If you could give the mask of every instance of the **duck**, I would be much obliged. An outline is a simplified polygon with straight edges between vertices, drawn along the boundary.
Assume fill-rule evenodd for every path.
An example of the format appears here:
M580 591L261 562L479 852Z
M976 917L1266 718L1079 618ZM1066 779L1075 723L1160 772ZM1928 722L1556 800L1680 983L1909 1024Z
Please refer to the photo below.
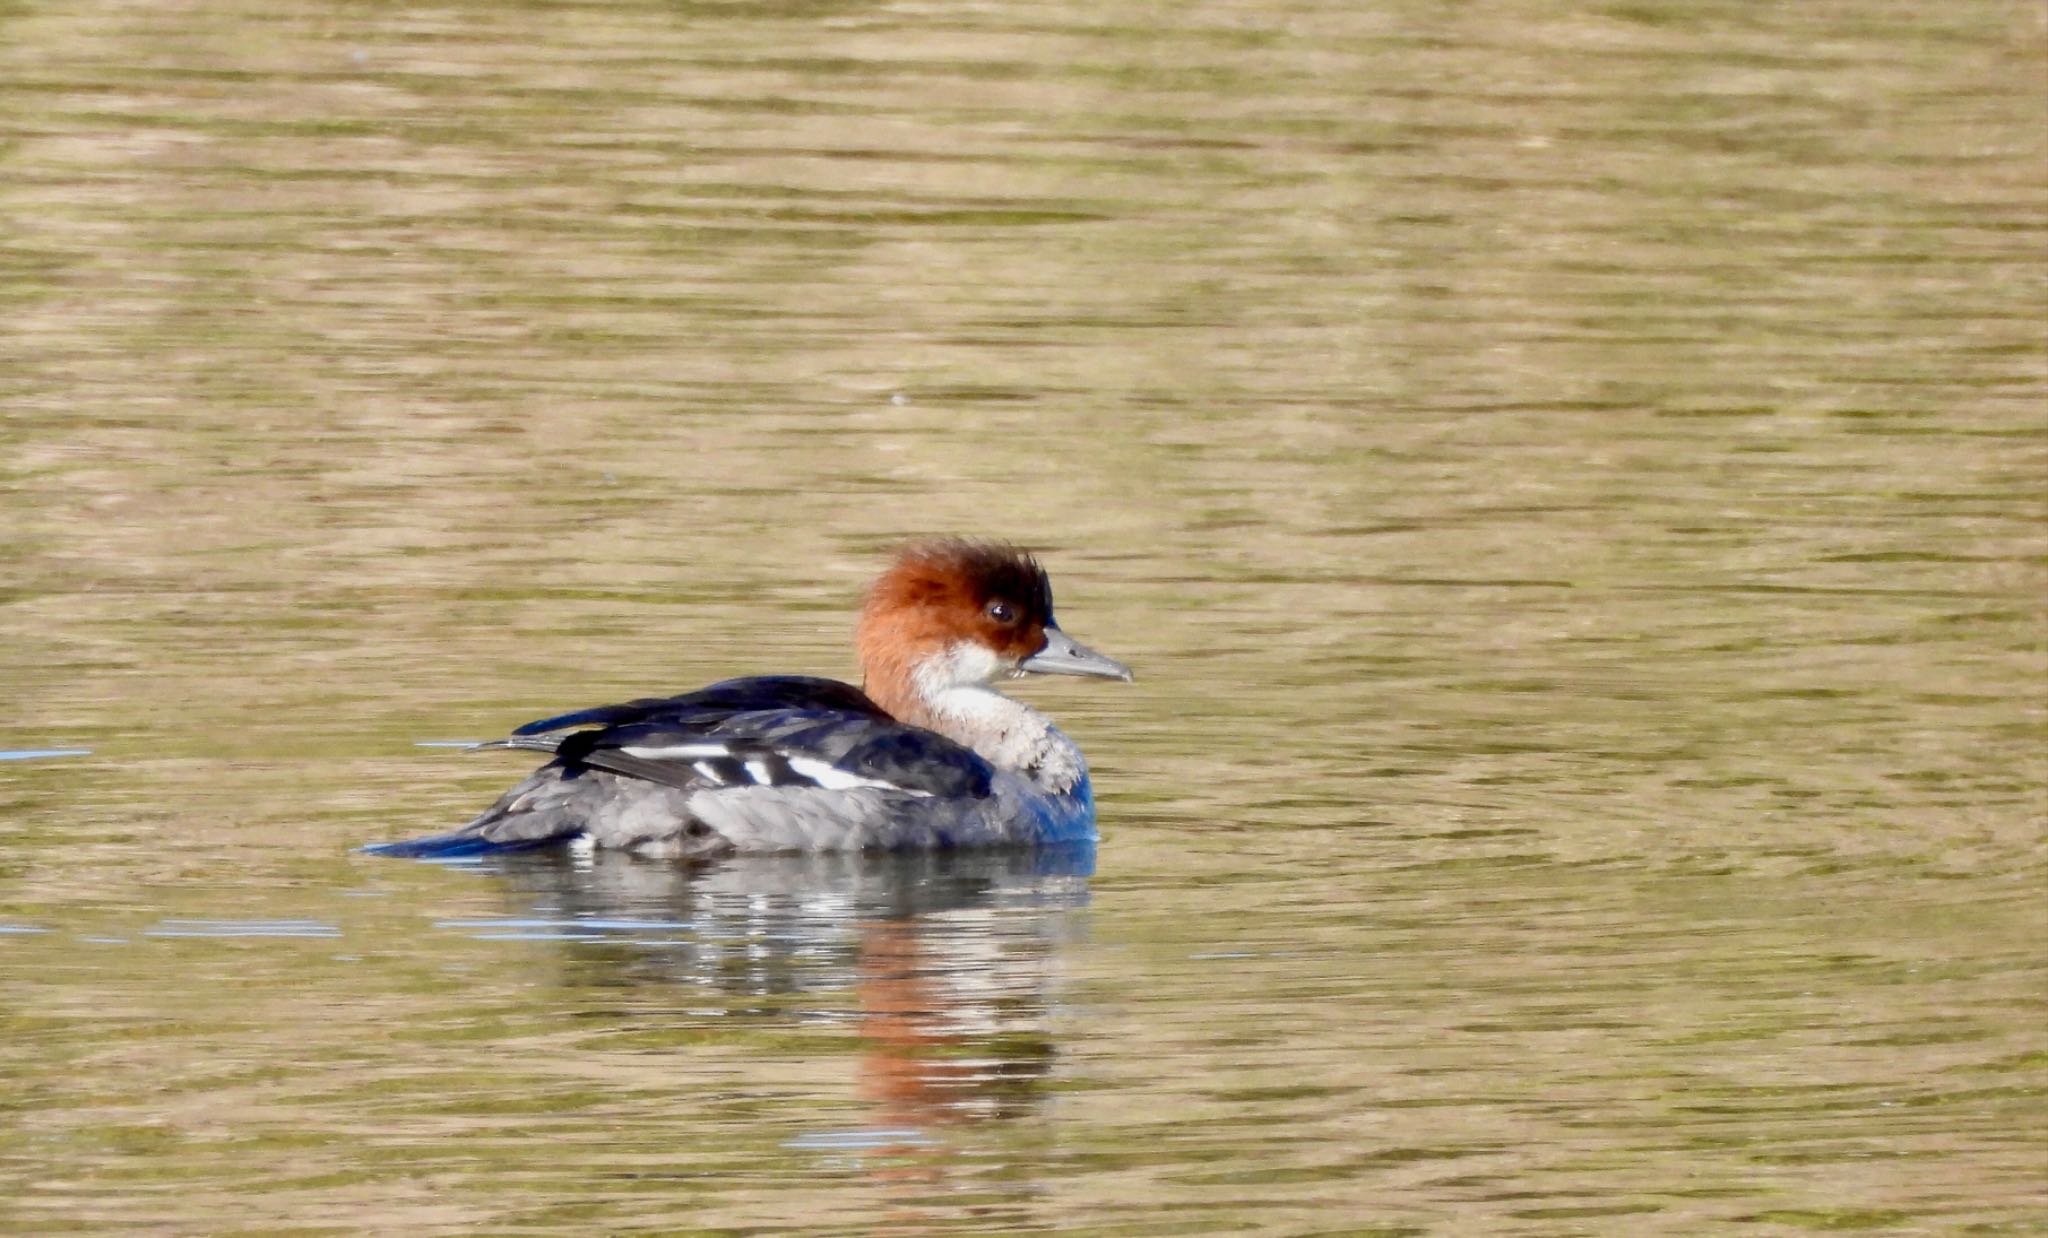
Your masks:
M1089 767L1080 748L1043 713L1001 692L997 683L1031 674L1133 680L1131 668L1068 637L1055 620L1050 578L1034 556L1006 542L934 537L904 544L867 592L853 633L862 684L804 675L766 675L727 679L691 692L578 710L527 723L477 749L544 753L549 760L454 832L366 847L373 855L451 859L558 846L614 850L651 858L703 860L748 853L894 852L1093 843L1098 833Z

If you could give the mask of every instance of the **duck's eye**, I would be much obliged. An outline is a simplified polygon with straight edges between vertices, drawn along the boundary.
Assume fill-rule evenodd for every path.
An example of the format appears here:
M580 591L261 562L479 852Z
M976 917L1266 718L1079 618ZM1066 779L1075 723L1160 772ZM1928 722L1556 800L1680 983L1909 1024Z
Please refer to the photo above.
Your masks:
M1014 621L1016 617L1015 609L1005 601L997 600L989 603L986 608L986 613L993 621L1003 624L1008 624Z

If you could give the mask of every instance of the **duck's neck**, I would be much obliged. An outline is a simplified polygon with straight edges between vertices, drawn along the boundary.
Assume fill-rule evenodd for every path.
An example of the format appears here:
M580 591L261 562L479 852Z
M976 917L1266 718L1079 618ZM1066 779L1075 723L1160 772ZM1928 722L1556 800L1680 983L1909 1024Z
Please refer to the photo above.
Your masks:
M985 682L962 683L947 676L943 669L921 670L902 677L869 677L865 687L869 696L899 721L931 730L969 748L994 765L1022 775L1050 793L1071 791L1086 775L1086 765L1077 747L1043 714L1003 694Z

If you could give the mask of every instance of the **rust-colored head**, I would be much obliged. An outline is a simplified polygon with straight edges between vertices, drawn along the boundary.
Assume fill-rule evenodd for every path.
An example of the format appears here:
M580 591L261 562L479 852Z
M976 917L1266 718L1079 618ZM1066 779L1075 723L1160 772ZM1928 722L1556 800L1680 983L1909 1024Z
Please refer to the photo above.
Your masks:
M898 719L931 727L939 701L958 689L985 688L992 680L1028 673L1090 676L1131 680L1129 668L1074 641L1054 623L1051 588L1045 572L1029 554L1006 544L958 539L911 542L870 589L855 636L868 696Z
M1046 629L1053 625L1051 586L1044 571L1027 553L1005 544L959 539L933 539L908 544L868 592L855 640L870 695L897 717L916 716L917 669L964 645L987 651L991 674L1015 674L1019 663L1047 646Z

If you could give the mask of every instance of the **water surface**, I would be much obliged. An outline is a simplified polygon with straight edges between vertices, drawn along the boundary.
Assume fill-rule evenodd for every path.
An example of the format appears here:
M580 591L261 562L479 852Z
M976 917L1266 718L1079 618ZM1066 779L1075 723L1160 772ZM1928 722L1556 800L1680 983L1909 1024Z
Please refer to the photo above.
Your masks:
M1999 3L1220 6L555 5L41 4L0 10L0 750L0 847L1 1227L24 1232L892 1232L2012 1233L2046 1227L2048 623L2043 620L2045 31L2038 12ZM1095 869L1022 857L751 863L705 871L563 858L449 867L362 857L358 844L449 828L520 772L504 758L420 747L572 708L767 669L850 675L849 608L893 540L922 530L1010 536L1044 551L1070 631L1138 668L1137 685L1026 684L1088 748L1104 810Z

